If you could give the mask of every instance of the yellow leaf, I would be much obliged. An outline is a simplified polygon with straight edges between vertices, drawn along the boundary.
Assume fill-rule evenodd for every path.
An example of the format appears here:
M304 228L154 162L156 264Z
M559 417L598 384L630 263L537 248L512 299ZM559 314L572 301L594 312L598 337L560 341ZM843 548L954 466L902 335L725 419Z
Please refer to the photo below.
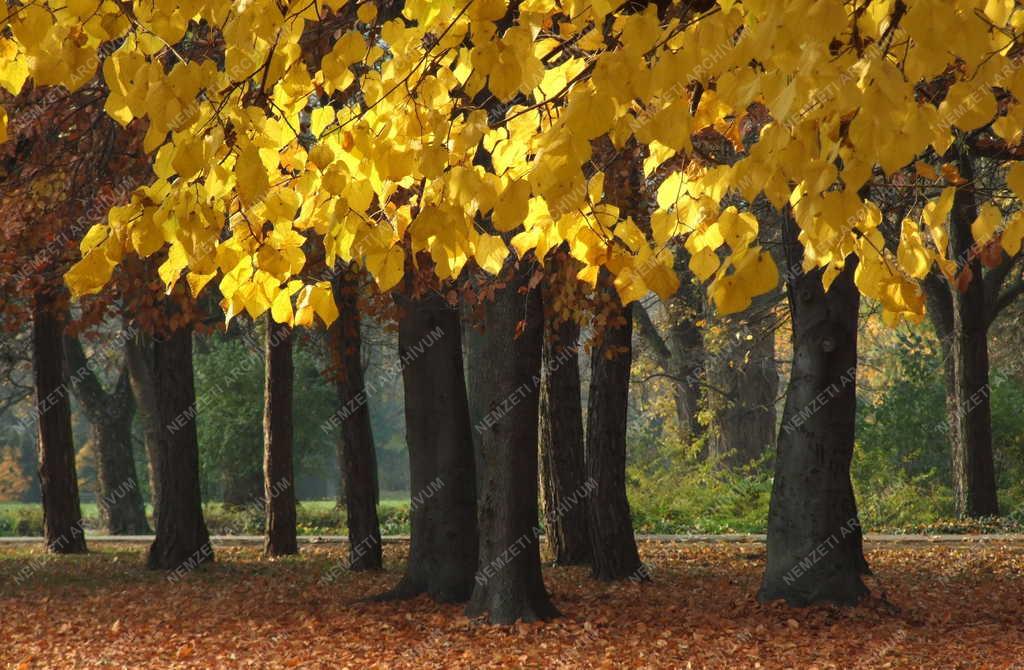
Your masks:
M511 231L521 225L529 213L529 201L531 190L529 183L523 180L518 180L510 183L502 193L495 206L492 219L496 230L503 232Z
M286 289L278 293L273 302L271 308L271 314L274 320L279 323L293 325L294 313L290 294Z
M266 195L269 189L269 177L256 145L249 145L240 153L235 167L239 196L242 203L246 207L251 207L260 202Z
M73 296L78 297L99 292L109 280L115 266L105 253L105 249L101 246L92 250L70 268L65 276L65 280Z
M1002 221L1002 215L999 209L995 206L991 204L986 204L982 206L978 216L975 221L971 224L971 232L975 243L979 245L984 245L992 238Z
M706 246L697 253L692 255L689 264L689 268L700 281L706 281L718 268L720 263L717 254Z
M497 275L501 270L509 251L503 240L498 236L482 233L477 240L474 255L478 265L492 275Z

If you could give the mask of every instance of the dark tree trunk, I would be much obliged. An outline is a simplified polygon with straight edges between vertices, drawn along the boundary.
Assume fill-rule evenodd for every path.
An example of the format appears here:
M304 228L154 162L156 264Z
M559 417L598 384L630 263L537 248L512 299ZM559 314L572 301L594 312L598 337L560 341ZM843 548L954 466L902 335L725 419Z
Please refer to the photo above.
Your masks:
M466 609L467 616L489 615L490 623L500 624L547 619L559 615L544 586L541 570L538 517L538 416L543 340L543 316L539 289L528 289L526 273L519 267L506 285L495 290L493 302L485 304L483 324L486 330L482 338L470 340L479 346L468 353L473 362L469 394L478 396L487 413L475 418L479 439L477 462L479 499L478 514L480 532L479 561L472 598Z
M134 402L139 415L147 457L147 465L154 525L158 522L159 510L157 503L159 498L160 466L159 438L162 429L159 419L159 408L154 377L153 343L149 336L139 333L133 338L128 339L125 350L126 360Z
M410 484L412 496L410 553L405 576L391 594L395 597L410 597L423 592L441 602L461 602L467 600L472 592L478 555L476 466L464 374L460 314L436 293L429 292L418 298L395 297L400 310L399 346L403 377L406 426L410 463Z
M978 213L974 190L974 171L970 157L961 157L958 163L960 174L968 182L956 190L950 216L949 239L951 257L960 262L960 273L971 273L965 292L951 290L952 328L948 345L947 384L947 412L950 431L953 488L955 510L959 518L999 515L992 440L988 346L988 315L981 263L978 256L967 262L974 242L970 227Z
M296 506L293 465L293 336L291 327L286 324L277 324L268 314L266 332L264 406L263 426L264 432L264 494L266 515L265 520L265 553L270 556L298 554L296 523Z
M632 351L632 304L623 306L612 284L611 275L602 268L598 289L607 302L607 318L591 357L591 377L588 401L586 444L586 476L597 486L586 499L592 559L592 574L596 579L607 580L645 578L635 541L625 483L628 396Z
M561 565L581 564L589 562L591 555L586 506L579 499L586 480L580 375L578 353L580 327L573 319L563 320L549 309L545 324L542 383L540 391L540 461L546 537L554 563ZM545 293L545 302L552 293L550 286Z
M374 570L383 568L382 551L377 505L379 494L375 445L370 416L368 391L364 381L357 281L349 276L340 276L334 285L334 293L339 315L329 330L332 373L335 377L340 409L338 413L341 434L338 452L347 516L350 555L349 568L353 570Z
M82 526L71 419L68 378L64 364L63 336L64 320L57 312L57 301L50 295L40 293L34 296L32 338L38 436L39 477L43 508L44 537L48 551L56 553L82 553L87 550Z
M86 358L82 345L77 338L68 336L65 340L66 353L73 376L79 381L74 387L91 425L94 445L97 451L98 510L101 522L111 535L138 535L151 533L145 514L144 502L138 484L132 444L132 424L135 408L131 392L127 367L121 369L112 391L107 392L93 369L97 363Z
M800 606L823 601L853 604L869 593L860 576L870 573L862 550L862 535L850 477L850 465L853 453L856 403L857 328L860 293L853 281L857 258L851 256L827 294L823 291L820 269L791 279L788 290L793 332L793 362L778 444L768 522L767 565L759 597L762 602L783 598L790 604ZM796 224L788 216L785 225L787 260L799 259L802 248L796 240Z
M196 405L192 353L192 331L190 327L180 327L164 339L154 343L154 377L158 394L160 424L159 459L161 466L160 497L156 503L161 512L156 525L156 536L149 550L148 565L151 569L175 570L192 568L199 564L214 559L202 510L199 474L199 451L195 419Z

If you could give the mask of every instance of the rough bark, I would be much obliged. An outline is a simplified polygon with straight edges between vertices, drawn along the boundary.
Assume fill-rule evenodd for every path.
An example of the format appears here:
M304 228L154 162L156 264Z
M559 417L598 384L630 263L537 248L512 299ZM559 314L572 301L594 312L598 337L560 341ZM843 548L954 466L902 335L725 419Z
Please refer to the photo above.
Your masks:
M861 530L850 477L850 464L853 455L856 405L857 325L860 292L852 281L857 260L851 256L827 294L822 289L820 269L790 279L788 294L793 333L793 362L777 449L774 480L768 520L767 565L759 597L762 602L783 598L790 604L800 606L823 601L851 604L861 600L868 592L860 577L870 572L863 555ZM785 225L787 260L798 259L802 248L796 240L796 225L788 216Z
M956 189L950 218L949 239L951 257L960 261L960 273L969 273L970 280L963 292L956 290L951 291L952 329L948 343L947 388L947 413L950 431L953 493L955 510L959 518L999 515L992 441L988 346L988 317L981 261L976 257L968 261L974 242L970 227L977 215L972 161L962 156L958 163L960 174L968 182Z
M382 568L382 550L377 506L379 497L376 454L368 401L371 390L366 388L363 371L360 314L357 303L357 283L351 276L341 275L334 283L334 293L339 315L328 331L332 373L335 379L340 410L337 415L341 433L338 448L339 465L343 480L344 501L346 505L350 556L349 568L353 570L374 570Z
M265 372L263 428L264 434L264 456L265 554L271 556L298 554L296 523L296 507L293 464L293 387L294 377L293 354L293 335L290 326L274 322L268 315L265 349Z
M184 567L190 568L214 558L202 510L199 474L199 451L195 419L196 403L192 355L192 331L190 327L180 327L154 343L154 378L157 386L160 424L159 459L161 465L160 496L156 505L161 511L156 526L156 536L149 550L148 565L151 569L175 570Z
M549 307L545 316L542 382L540 392L540 428L539 437L541 484L547 545L555 564L566 565L589 563L591 555L586 507L576 499L586 480L580 375L578 352L580 327L574 320L562 318ZM552 294L557 287L545 286L545 303L550 306Z
M438 295L432 292L417 298L395 297L400 310L399 347L403 378L407 439L410 463L410 483L412 496L410 552L405 575L390 596L409 597L423 593L440 602L463 602L471 596L478 554L476 466L464 374L460 314Z
M154 377L153 343L149 336L140 333L126 341L125 354L133 398L139 416L147 458L148 477L153 519L156 525L159 515L157 502L159 498L160 462L159 440L161 429L159 418L159 408Z
M111 535L138 535L151 533L145 514L145 508L138 482L132 444L132 424L135 406L131 392L128 367L121 369L111 391L106 391L94 370L95 363L87 359L81 343L76 337L67 336L65 342L67 358L73 375L77 380L74 389L90 423L93 441L97 454L97 503L101 522Z
M504 624L547 619L559 615L545 588L541 571L538 518L538 405L543 339L543 318L539 288L527 290L527 279L519 268L506 284L495 291L493 300L484 306L483 337L472 338L470 394L477 396L487 413L474 419L480 443L477 450L478 514L480 533L479 564L472 596L466 612L470 616L487 615L491 623Z
M57 301L52 295L42 292L34 296L33 305L32 341L38 436L38 470L42 500L44 539L49 552L66 554L86 552L86 545L81 523L81 516L71 421L69 381L64 364L63 334L64 318L57 311Z
M586 498L592 561L592 574L596 579L609 580L644 577L635 541L625 485L627 412L630 371L632 360L632 305L623 306L611 282L611 275L602 268L598 288L608 311L603 331L591 357L591 377L587 416L586 451L586 476L597 486Z

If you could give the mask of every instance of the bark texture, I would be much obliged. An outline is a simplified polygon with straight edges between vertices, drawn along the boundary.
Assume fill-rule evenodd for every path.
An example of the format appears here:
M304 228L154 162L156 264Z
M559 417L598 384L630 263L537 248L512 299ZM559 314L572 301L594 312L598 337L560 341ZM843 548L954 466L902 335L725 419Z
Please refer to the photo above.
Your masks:
M33 305L32 342L38 435L38 470L42 500L44 539L49 552L66 554L86 552L86 545L81 523L81 516L71 421L69 380L66 372L63 342L64 314L58 312L58 302L52 295L42 292L34 296Z
M759 597L762 602L781 599L798 606L825 601L852 605L869 593L860 577L870 572L863 555L861 530L850 477L850 465L853 453L856 403L857 325L860 294L853 281L856 259L852 256L827 293L823 292L820 269L789 280L788 295L793 331L793 362L777 449L774 480L768 520L767 565ZM800 257L802 249L796 239L796 224L787 216L785 228L788 268Z
M611 282L611 275L603 268L597 284L607 311L603 332L591 358L591 377L588 401L586 447L586 477L597 486L586 498L592 559L592 574L596 579L607 580L645 578L635 541L625 485L626 445L626 429L630 372L632 360L632 305L623 306Z
M293 462L293 387L294 377L293 354L293 335L290 326L274 322L268 315L265 350L265 376L263 430L264 434L264 495L266 515L265 520L265 554L272 556L298 554L296 524L296 507Z
M366 387L363 368L360 314L357 302L359 284L350 274L342 274L334 283L334 293L339 315L328 331L332 373L335 380L340 408L337 414L341 435L338 447L339 465L343 480L344 501L346 506L350 555L349 568L353 570L374 570L382 568L382 550L377 509L379 494L376 453L369 408L369 394L374 391Z
M135 408L127 366L121 369L109 393L95 372L96 362L87 359L79 338L67 336L65 341L67 360L77 381L74 388L91 426L92 440L97 453L97 502L100 519L110 535L143 535L151 532L145 513L145 508L138 482L132 444L132 424Z
M476 466L464 374L460 314L437 294L432 292L417 298L396 297L400 311L399 348L403 379L407 440L410 461L411 523L410 553L405 575L390 595L396 597L411 597L423 592L439 602L465 602L472 593L478 554Z
M543 317L539 289L527 289L527 279L519 268L504 286L495 291L494 300L485 305L483 336L469 340L475 345L469 353L472 362L469 389L487 413L474 419L479 436L477 459L479 500L478 515L480 532L479 561L472 597L466 611L469 616L487 615L491 623L500 624L547 619L559 615L545 588L541 572L538 518L538 415L543 335Z
M546 306L542 382L540 392L540 452L541 484L547 545L555 565L588 564L591 554L586 507L576 499L586 480L580 375L578 354L580 327L572 318L561 318L552 308L558 287L546 285L544 295ZM553 258L549 263L549 270L556 271L552 265L556 262Z
M199 451L195 420L196 406L192 353L192 331L190 327L181 327L154 343L154 377L156 382L161 429L159 443L159 459L161 466L160 496L157 505L161 512L156 525L156 536L149 550L148 565L151 569L175 570L185 567L189 569L214 558L202 510L199 474Z

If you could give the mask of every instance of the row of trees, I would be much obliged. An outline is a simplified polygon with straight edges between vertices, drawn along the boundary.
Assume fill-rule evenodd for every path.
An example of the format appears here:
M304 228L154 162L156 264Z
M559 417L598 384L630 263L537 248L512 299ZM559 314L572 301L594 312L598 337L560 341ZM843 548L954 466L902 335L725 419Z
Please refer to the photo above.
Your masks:
M11 271L3 308L31 313L47 542L51 548L85 549L57 541L79 525L64 367L67 302L54 287L61 276L81 303L85 324L115 313L151 335L157 514L150 566L169 569L209 552L200 499L191 340L217 302L226 317L270 315L265 354L264 466L268 554L295 548L290 351L294 326L327 327L339 409L353 566L380 566L374 455L361 365L358 321L363 270L376 282L371 302L396 305L413 492L437 480L445 486L413 513L408 573L393 594L469 601L469 611L502 623L554 615L540 572L538 462L556 556L588 562L600 580L642 576L625 493L626 413L634 322L660 349L665 371L677 381L679 429L690 436L704 431L694 403L710 372L691 352L706 345L707 323L742 311L754 330L766 328L757 315L783 278L792 325L793 362L779 434L762 599L858 601L867 569L849 470L854 441L858 310L862 295L879 302L888 323L924 318L926 302L948 349L949 413L958 509L964 515L997 513L987 401L987 326L1020 290L1016 261L1024 226L1015 210L1020 188L1016 11L1014 3L972 2L623 3L620 7L492 0L464 4L371 2L295 6L214 2L204 6L101 5L92 19L44 2L10 13L5 50L5 208L12 211L6 263L36 263L30 273ZM750 367L726 357L735 392L749 393L758 418L736 435L720 429L708 449L739 454L772 434L771 377L748 384ZM656 335L636 302L652 292L676 310L668 339ZM574 356L584 321L594 330L585 422ZM73 215L123 181L131 180L107 215L86 232ZM962 45L935 44L936 25L968 34ZM563 504L590 484L579 511Z

